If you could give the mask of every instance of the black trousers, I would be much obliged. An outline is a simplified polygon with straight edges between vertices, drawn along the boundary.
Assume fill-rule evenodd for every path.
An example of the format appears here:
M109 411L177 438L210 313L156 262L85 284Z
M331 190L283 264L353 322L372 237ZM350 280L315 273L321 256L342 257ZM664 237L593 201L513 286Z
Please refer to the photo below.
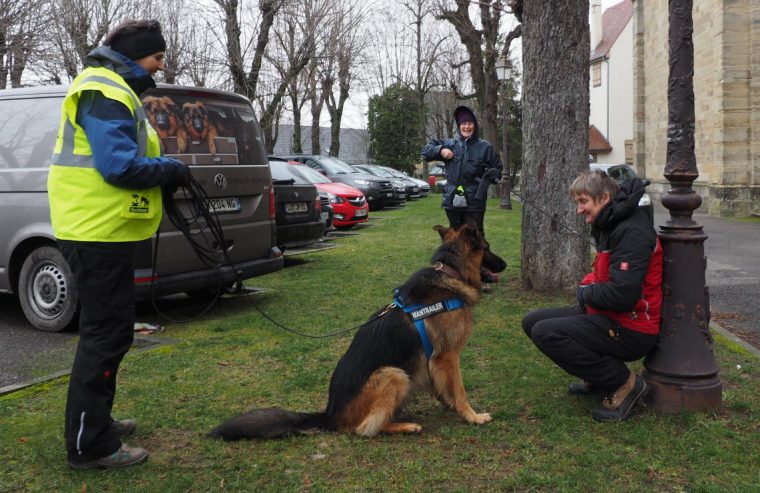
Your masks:
M91 460L109 455L120 447L121 439L110 430L112 408L115 394L117 373L120 363L132 344L134 333L134 243L71 242L58 240L58 244L75 277L81 305L79 321L79 338L69 384L65 414L65 439L69 461Z
M612 392L624 384L630 374L625 362L638 360L647 354L656 344L658 336L631 330L616 324L612 319L600 314L588 315L581 312L578 307L538 309L529 313L522 320L523 329L539 350L565 371L588 382L593 386L607 392Z
M485 210L479 211L467 211L463 209L462 210L454 208L446 208L445 211L451 228L456 229L465 224L470 224L476 226L485 237L483 224L484 222Z

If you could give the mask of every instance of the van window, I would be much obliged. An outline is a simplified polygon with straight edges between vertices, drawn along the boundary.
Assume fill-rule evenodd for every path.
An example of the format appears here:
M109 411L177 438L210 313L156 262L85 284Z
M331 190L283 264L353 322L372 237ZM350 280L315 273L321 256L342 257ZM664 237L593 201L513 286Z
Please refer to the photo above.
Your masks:
M255 140L257 123L251 108L245 104L215 99L211 97L175 96L161 96L147 95L141 99L149 120L161 139L164 155L173 157L191 165L230 165L267 163L266 157L260 152L261 148Z
M285 162L270 161L270 168L273 180L278 181L287 181L292 180L296 184L307 185L312 183L299 171L297 166L289 164Z
M50 98L22 99L7 99L0 102L0 169L27 168L45 168L49 166L56 139L59 123L62 98L58 97Z

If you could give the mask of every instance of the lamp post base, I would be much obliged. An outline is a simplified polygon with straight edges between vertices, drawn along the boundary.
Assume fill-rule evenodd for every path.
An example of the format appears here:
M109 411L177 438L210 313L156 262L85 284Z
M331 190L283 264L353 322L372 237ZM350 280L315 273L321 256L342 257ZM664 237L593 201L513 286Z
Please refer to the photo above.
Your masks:
M643 374L649 389L648 393L645 399L647 405L656 411L672 414L678 414L682 412L708 412L718 410L722 404L722 384L720 378L716 375L703 378L688 378L669 376L656 373L646 368Z

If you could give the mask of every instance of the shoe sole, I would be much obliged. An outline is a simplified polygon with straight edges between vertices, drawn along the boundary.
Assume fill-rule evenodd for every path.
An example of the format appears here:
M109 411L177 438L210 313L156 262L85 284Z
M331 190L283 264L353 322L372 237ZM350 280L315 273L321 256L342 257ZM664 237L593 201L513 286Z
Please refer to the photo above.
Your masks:
M104 470L117 469L121 469L132 466L141 464L147 461L150 455L146 455L137 460L130 462L122 464L116 465L107 465L99 464L95 461L82 463L68 462L71 469L77 470L81 470L100 469Z
M643 397L647 391L647 386L646 382L642 380L642 386L640 391L634 396L633 400L626 413L617 418L609 419L602 419L598 418L594 415L591 416L597 421L600 422L605 422L624 421L628 419L633 409L641 397Z

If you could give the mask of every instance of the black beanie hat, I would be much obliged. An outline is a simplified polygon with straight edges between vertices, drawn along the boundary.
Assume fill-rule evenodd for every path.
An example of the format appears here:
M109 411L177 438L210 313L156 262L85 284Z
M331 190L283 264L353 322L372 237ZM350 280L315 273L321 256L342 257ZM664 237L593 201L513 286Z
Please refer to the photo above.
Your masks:
M138 60L158 52L162 52L166 50L166 42L160 30L144 30L123 35L111 43L110 48L124 55L133 60Z

